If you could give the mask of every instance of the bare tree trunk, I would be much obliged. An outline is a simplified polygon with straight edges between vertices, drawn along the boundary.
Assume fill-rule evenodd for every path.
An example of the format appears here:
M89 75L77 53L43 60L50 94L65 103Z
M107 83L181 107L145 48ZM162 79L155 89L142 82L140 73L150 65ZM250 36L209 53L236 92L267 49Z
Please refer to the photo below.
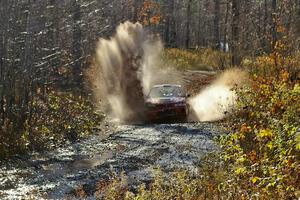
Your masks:
M214 35L215 41L214 48L219 50L220 48L220 30L219 26L220 16L220 0L214 0L215 4L215 9L214 26Z
M264 35L262 31L262 27L260 23L258 23L257 26L257 35L259 38L260 45L260 49L259 53L263 52L265 47L264 46L264 39L263 37ZM261 21L263 16L262 7L263 6L259 5L258 13L258 17L259 21Z
M272 51L274 51L277 40L277 0L272 0Z
M170 0L171 4L170 3L171 8L171 12L170 27L170 33L169 40L170 44L172 47L176 47L176 24L175 7L175 0Z
M73 78L74 84L79 85L82 83L82 73L81 69L82 59L82 53L81 46L82 34L80 25L81 23L81 13L80 2L75 0L72 6L73 14L73 39L72 44L73 64L72 63L73 70Z
M272 21L273 19L272 24L272 51L274 54L276 50L277 38L277 0L272 0ZM277 71L277 73L275 73L279 76L280 69L278 69L278 61L277 56L274 56L275 60L274 59L275 63L275 68Z
M1 13L0 24L2 25L0 29L0 115L1 113L0 120L0 125L3 125L5 117L4 109L5 81L5 68L6 64L7 44L7 38L8 40L7 33L7 29L8 29L7 25L9 16L7 15L10 13L7 6L8 4L7 0L3 0L5 1L0 2L0 15Z
M226 5L226 12L225 16L224 29L223 44L223 51L226 52L227 50L227 42L228 32L227 30L228 24L229 8L229 3L227 0Z
M300 0L297 0L296 4L297 3L296 7L297 5L297 13L296 20L297 18L296 22L296 25L297 29L296 27L297 35L300 36Z
M33 5L29 3L28 6L29 6L28 11L26 23L26 29L27 35L25 41L25 46L24 59L23 57L24 62L24 66L23 66L26 70L27 73L24 77L24 89L26 102L24 102L25 104L22 110L21 117L23 112L27 114L21 118L24 118L19 121L20 125L24 125L25 121L28 117L26 115L30 116L30 114L33 109L33 98L34 92L31 90L30 85L33 85L34 79L32 75L32 68L34 63L33 58L33 50L34 46L33 41L33 32L32 28L34 25L33 18L33 14L34 10ZM31 144L31 148L34 149L34 135L33 137L31 130L29 133L29 140ZM28 122L30 127L32 126L32 125L30 117ZM29 104L30 98L31 100L31 104ZM29 97L29 92L30 94L31 97Z
M46 22L45 23L49 22L49 26L45 28L48 30L48 35L47 39L48 43L47 45L49 50L45 53L49 55L54 55L48 63L47 62L48 67L53 69L59 65L59 60L56 55L55 55L58 49L57 48L58 32L59 16L57 15L58 7L58 1L60 0L50 0L48 3L47 11L48 17ZM43 78L44 78L43 82L44 82L42 91L44 96L45 96L47 92L48 78L51 75L46 73L48 72L45 69L46 75L45 73Z
M172 46L174 43L174 34L175 30L174 23L175 23L174 16L174 0L169 0L167 6L166 20L165 29L165 41L167 45L168 46Z
M28 15L27 17L26 30L27 36L25 40L25 51L23 60L24 60L23 70L28 71L26 70L31 71L30 69L31 69L33 64L32 55L33 51L32 53L33 42L32 40L33 35L32 28L31 28L33 24L32 23L32 9L29 9ZM29 91L27 91L28 87L25 86L27 84L30 82L30 77L29 79L30 74L29 73L25 73L23 78L25 79L23 81L25 93L27 96ZM27 101L26 104L28 103ZM43 78L42 76L41 78Z
M201 14L202 10L201 1L198 1L198 22L197 27L198 25L197 30L197 45L198 47L201 46Z
M188 0L187 11L187 15L186 30L186 34L185 47L188 49L190 45L190 31L191 15L191 8L192 0Z
M138 21L138 12L139 4L139 0L133 0L132 6L133 4L132 9L132 14L131 21L136 22Z
M267 29L268 25L268 4L267 0L264 0L264 17L263 32L263 44L262 44L264 51L265 52L269 53L270 50L269 47L267 40L268 42L268 36L267 38L268 33Z
M238 47L239 49L239 17L240 13L239 8L239 0L232 0L232 12L233 16L232 23L232 43L231 47L232 51L232 65L235 66L239 65L240 63L239 52Z

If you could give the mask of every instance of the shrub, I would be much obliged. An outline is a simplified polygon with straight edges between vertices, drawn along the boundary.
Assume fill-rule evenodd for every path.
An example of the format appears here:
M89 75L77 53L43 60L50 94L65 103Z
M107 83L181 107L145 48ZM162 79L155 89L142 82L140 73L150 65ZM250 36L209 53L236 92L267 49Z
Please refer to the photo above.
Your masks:
M102 116L99 114L94 112L92 103L80 95L76 95L69 93L63 93L51 92L44 96L35 96L31 104L31 108L24 123L14 127L14 119L5 119L3 126L0 127L0 157L3 158L11 156L16 154L25 153L32 150L37 150L39 151L47 149L56 144L62 144L66 141L74 141L91 133L96 126L101 122Z
M228 174L232 174L232 180L238 183L238 189L242 191L247 191L251 198L256 196L262 197L286 199L299 197L300 185L300 151L299 147L300 121L300 103L298 99L300 95L300 87L299 83L293 82L289 82L289 74L285 71L281 73L280 80L273 78L269 78L255 77L251 85L238 92L238 110L231 119L232 125L236 133L225 136L220 140L224 151L223 157L229 165L229 170Z
M299 50L297 51L291 51L292 48L288 47L291 42L283 41L281 40L276 43L275 47L274 52L269 55L261 55L257 57L250 57L244 58L242 62L242 66L253 73L267 77L275 77L279 78L280 71L284 70L288 72L292 80L300 80L300 54Z

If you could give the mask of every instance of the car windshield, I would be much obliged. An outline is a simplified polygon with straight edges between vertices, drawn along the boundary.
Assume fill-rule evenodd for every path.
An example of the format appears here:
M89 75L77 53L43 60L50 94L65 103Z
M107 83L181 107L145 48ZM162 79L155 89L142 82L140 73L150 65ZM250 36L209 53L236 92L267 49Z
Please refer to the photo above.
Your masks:
M149 96L151 98L171 97L185 97L185 94L182 88L178 86L164 86L160 87L155 87L151 89Z

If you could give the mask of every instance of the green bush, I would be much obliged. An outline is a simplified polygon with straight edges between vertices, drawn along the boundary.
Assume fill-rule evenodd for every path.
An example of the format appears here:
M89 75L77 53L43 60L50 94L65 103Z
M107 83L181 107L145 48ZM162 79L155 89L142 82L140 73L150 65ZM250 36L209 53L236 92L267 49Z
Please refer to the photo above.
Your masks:
M24 124L19 124L19 127L14 126L15 122L11 119L6 119L3 126L0 127L0 158L6 158L18 154L34 150L41 151L51 147L52 146L58 144L62 144L68 141L74 141L91 133L96 126L101 122L102 118L100 114L94 112L92 103L86 99L79 95L74 95L70 93L61 93L51 92L44 96L37 96L32 100L31 107Z

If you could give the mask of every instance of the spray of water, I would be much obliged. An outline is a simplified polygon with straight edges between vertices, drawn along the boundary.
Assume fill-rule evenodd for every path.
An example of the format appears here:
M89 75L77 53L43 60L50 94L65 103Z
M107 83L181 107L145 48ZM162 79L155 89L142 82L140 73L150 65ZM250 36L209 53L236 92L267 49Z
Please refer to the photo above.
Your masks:
M142 121L144 118L144 99L153 85L161 83L178 83L180 79L174 70L170 74L170 69L162 67L161 56L163 49L162 42L158 36L147 34L140 23L136 23L126 22L119 25L114 36L109 39L100 39L97 46L95 59L93 64L88 73L89 78L93 86L94 95L97 101L101 101L101 105L109 105L112 115L122 121L128 122L137 121Z
M234 107L237 97L237 96L234 90L235 87L239 87L246 83L248 79L248 76L246 72L239 69L231 69L221 74L219 78L193 98L191 98L189 103L193 112L195 120L202 121L215 121L223 119L226 115L231 112Z
M163 50L162 42L158 36L147 34L140 23L136 23L126 22L119 25L114 36L109 39L100 39L97 46L96 53L93 64L88 72L89 79L92 84L95 99L103 108L108 108L112 115L120 121L129 122L144 121L144 100L153 84L171 83L182 84L182 79L181 74L172 68L165 67L161 57ZM243 84L247 78L247 74L240 70L234 69L225 72L215 81L208 87L194 97L190 99L189 103L197 121L213 121L222 119L231 109L234 105L236 100L236 95L232 88Z

